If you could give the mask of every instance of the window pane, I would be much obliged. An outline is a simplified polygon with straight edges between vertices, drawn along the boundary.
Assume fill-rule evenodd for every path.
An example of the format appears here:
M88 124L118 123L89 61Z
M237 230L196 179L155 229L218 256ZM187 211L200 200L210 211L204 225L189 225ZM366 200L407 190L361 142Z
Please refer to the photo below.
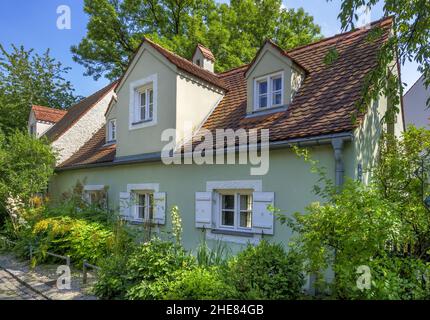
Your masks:
M145 215L145 206L146 202L145 195L143 194L139 194L138 197L138 218L140 219L144 219Z
M149 103L152 104L153 102L153 91L151 88L149 91Z
M259 99L259 107L262 108L268 107L267 106L267 95L262 95L264 96L260 96Z
M251 210L252 203L250 195L240 195L240 210Z
M260 94L258 95L265 94L267 93L268 86L267 85L267 81L260 81L262 82L258 82L259 89L258 93Z
M240 227L246 228L250 228L252 227L251 216L252 216L251 212L241 212L240 215Z
M233 210L234 208L234 195L223 195L222 198L222 208L224 209L228 209Z
M276 78L272 79L272 91L278 91L282 89L282 78L280 77L278 78Z
M144 92L145 93L141 93L140 96L140 106L145 106L146 104L146 93Z
M222 225L229 226L234 226L234 212L232 211L223 211L222 214Z
M282 94L280 93L274 93L272 97L272 104L275 105L280 105L282 102Z
M141 120L145 120L146 118L146 106L142 106L141 109L140 121Z

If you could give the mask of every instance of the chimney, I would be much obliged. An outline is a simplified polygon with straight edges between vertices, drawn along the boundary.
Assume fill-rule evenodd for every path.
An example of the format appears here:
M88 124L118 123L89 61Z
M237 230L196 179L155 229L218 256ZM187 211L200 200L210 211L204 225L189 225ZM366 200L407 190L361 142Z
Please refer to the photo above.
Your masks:
M211 72L214 72L215 57L214 56L210 49L207 48L200 44L197 44L197 45L194 52L192 60L194 64L195 64L202 68Z

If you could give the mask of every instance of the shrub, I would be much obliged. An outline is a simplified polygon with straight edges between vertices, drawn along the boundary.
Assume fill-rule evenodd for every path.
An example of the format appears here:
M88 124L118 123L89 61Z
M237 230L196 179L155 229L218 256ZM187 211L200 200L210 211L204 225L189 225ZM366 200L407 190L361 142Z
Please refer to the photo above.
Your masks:
M206 241L202 241L197 248L196 253L197 264L200 266L206 266L204 267L213 266L221 266L225 265L229 256L229 249L224 241L218 240L212 249L208 247Z
M181 300L215 300L232 299L236 297L237 295L235 288L225 282L221 272L216 267L208 268L199 267L189 270L182 270L175 273L175 280L167 284L166 293L162 296L166 299ZM166 286L164 278L161 287Z
M101 224L93 222L88 222L84 220L73 219L69 217L59 217L57 218L50 218L42 220L36 223L32 231L33 242L35 246L41 253L40 257L44 260L46 251L50 251L62 255L69 255L73 261L78 261L80 264L84 259L92 263L97 263L103 257L108 255L113 245L114 241L113 233Z
M195 266L195 259L180 246L173 243L164 241L158 239L154 239L136 247L129 255L123 255L116 260L102 263L102 270L95 288L95 292L99 297L106 298L118 297L136 300L157 299L161 298L163 290L159 290L162 279L167 282L173 279L173 274L178 270L187 270ZM160 283L155 284L156 280Z
M228 278L235 287L239 294L239 298L244 299L296 299L300 297L301 293L301 289L304 284L304 277L301 271L302 264L297 254L292 251L286 253L282 246L278 244L271 244L266 241L262 241L256 246L248 245L248 247L229 262Z

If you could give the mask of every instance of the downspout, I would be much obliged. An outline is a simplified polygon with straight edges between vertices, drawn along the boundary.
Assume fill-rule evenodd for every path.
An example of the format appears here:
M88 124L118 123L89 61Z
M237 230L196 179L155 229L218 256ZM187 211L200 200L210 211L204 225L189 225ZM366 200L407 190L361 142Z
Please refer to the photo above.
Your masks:
M344 183L344 177L345 171L344 167L343 150L344 140L341 138L334 138L331 142L332 146L334 150L335 166L335 186L339 191Z

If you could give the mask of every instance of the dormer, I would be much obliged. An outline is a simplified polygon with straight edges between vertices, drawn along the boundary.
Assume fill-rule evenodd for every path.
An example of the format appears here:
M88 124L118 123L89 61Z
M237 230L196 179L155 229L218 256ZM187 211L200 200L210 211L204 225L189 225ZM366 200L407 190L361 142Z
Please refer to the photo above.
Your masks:
M247 85L247 112L249 115L274 112L279 111L286 110L293 100L295 94L299 89L306 75L306 70L292 58L283 50L271 41L266 41L265 43L249 66L245 74Z
M200 44L197 44L192 58L192 62L202 68L211 72L214 72L215 57L214 56L210 49L207 48Z

